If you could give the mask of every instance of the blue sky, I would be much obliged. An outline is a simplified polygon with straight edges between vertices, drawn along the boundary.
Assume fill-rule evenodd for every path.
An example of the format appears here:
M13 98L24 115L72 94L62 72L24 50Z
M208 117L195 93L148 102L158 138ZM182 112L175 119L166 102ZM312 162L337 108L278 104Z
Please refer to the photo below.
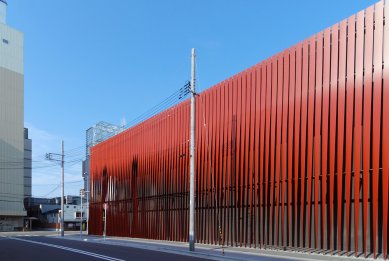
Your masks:
M85 144L85 129L102 120L117 124L123 119L130 121L149 109L180 88L190 77L190 51L193 46L197 49L198 77L198 89L203 90L271 56L376 2L368 0L328 0L324 1L300 0L281 0L275 1L241 0L167 0L163 1L151 0L134 1L130 0L66 0L9 0L7 23L25 34L25 125L30 128L30 136L33 140L33 196L58 196L59 167L43 161L45 152L59 152L61 139L65 139L65 150L79 148L70 152L71 160L81 159L84 151L79 147ZM65 166L65 194L77 194L81 185L81 164L76 162Z

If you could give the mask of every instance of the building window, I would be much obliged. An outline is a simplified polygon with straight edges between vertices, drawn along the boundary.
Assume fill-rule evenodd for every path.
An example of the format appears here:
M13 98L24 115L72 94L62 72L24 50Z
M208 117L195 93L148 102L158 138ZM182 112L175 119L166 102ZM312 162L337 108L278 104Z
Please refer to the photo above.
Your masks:
M2 41L4 44L9 44L9 41L8 40L3 38Z

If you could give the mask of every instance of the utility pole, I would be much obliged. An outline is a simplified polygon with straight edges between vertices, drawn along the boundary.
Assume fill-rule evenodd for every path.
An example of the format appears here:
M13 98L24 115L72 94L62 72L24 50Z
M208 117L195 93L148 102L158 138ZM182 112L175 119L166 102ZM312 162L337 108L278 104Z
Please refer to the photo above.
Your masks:
M46 153L46 159L50 161L54 161L62 163L61 164L61 212L60 223L61 237L64 237L64 142L62 139L61 146L61 154L53 153ZM53 156L60 156L61 160L53 158Z
M80 198L81 204L80 202L81 207L80 216L80 237L82 237L82 233L83 217L83 197L85 193L85 190L84 189L80 189Z
M61 145L62 143L61 168L61 211L61 237L64 237L64 142L62 139Z
M190 124L190 205L189 212L190 210L189 217L189 250L194 252L195 248L195 190L194 186L195 164L195 158L194 160L195 154L195 94L196 96L195 89L195 60L196 56L194 47L192 48L191 73L191 82L190 86L191 96L191 101Z

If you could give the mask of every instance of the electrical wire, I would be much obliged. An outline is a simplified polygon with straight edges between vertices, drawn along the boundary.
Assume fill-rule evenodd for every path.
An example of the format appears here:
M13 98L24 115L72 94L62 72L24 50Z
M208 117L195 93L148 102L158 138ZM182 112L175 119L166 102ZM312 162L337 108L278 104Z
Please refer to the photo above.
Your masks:
M151 117L169 108L173 105L182 100L190 93L190 83L186 82L184 86L183 86L164 100L150 109L131 121L123 127L126 129L138 124Z

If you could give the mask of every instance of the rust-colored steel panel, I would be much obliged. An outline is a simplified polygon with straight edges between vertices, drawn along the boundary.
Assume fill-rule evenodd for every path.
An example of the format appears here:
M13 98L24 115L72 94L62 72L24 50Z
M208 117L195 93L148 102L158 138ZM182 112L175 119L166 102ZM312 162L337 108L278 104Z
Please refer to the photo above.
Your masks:
M385 66L389 59L389 30L385 18L389 16L388 6L381 2L236 75L197 95L195 169L196 242L201 243L235 246L322 252L329 250L331 254L343 253L387 258L388 239L389 153L389 66ZM110 236L136 237L184 242L188 240L189 197L189 101L184 101L91 148L91 195L89 233L99 235L103 233L104 215L107 219L106 233ZM108 209L102 209L106 202Z
M343 20L340 24L339 31L339 51L338 84L338 102L337 125L338 128L337 135L337 201L333 203L336 204L335 211L337 211L337 219L336 224L337 234L337 238L338 246L337 244L338 256L342 248L343 240L344 229L343 220L343 205L344 199L343 194L344 162L344 142L345 102L345 98L346 70L346 63L347 25L347 21Z
M302 43L298 43L296 49L296 78L295 91L294 110L295 114L294 121L294 211L295 229L294 246L299 247L300 236L301 236L299 229L299 214L298 208L300 199L299 198L299 183L300 175L299 177L300 170L299 166L300 146L300 129L301 95L301 88L302 66Z
M289 74L290 78L289 93L289 111L288 134L288 212L289 226L288 230L289 236L288 235L289 243L290 247L294 246L294 239L293 235L294 230L293 213L293 206L292 208L293 200L292 198L293 194L292 190L293 186L293 144L294 116L294 112L295 78L295 57L296 51L293 46L290 50L290 70Z
M307 235L308 247L311 248L312 246L311 242L312 240L311 236L312 222L311 214L312 206L312 191L313 157L313 151L314 133L313 129L314 123L314 113L315 91L315 68L316 40L314 36L309 39L309 67L308 86L307 95L308 103L307 107L308 112L307 127L307 195L306 215L307 231Z
M280 243L279 237L280 225L283 226L279 219L280 198L280 194L282 187L280 178L281 168L280 159L281 161L281 133L282 129L281 125L282 119L282 101L283 95L282 97L283 83L283 54L279 54L277 58L277 73L278 77L277 82L277 115L276 138L276 146L275 179L276 183L275 184L275 239L274 244L278 246ZM281 208L283 207L281 204Z
M287 233L289 230L289 220L287 216L284 216L289 212L285 212L286 208L286 205L289 205L286 198L287 194L287 159L287 135L288 125L287 127L288 119L288 109L289 87L289 52L285 51L283 54L284 58L283 67L284 65L283 72L284 72L283 79L283 96L282 105L283 109L282 116L282 138L281 142L282 146L282 153L281 157L282 165L281 174L282 172L282 182L281 205L281 233L282 237L281 242L281 246L287 246Z
M271 141L270 158L270 179L269 183L270 189L270 197L269 206L270 210L269 221L269 245L274 245L274 193L276 184L275 183L275 157L276 127L277 92L277 57L273 57L272 62L271 89L271 128L270 132L271 136L270 141Z
M388 238L388 204L389 182L389 135L382 135L382 201L383 209L381 217L383 223L382 227L383 235L383 254L385 259L387 258ZM382 97L383 95L382 104L382 134L389 133L389 68L388 64L389 58L389 48L384 48L383 53L383 62L384 66L382 72L383 84ZM389 27L387 22L384 27L384 34L383 47L386 43L386 47L389 42ZM386 20L389 15L389 5L386 4L384 8L384 16Z
M306 247L305 242L306 244L306 231L305 208L306 202L305 198L306 178L306 155L307 121L307 114L308 92L308 68L309 40L305 40L303 44L302 72L302 77L301 100L301 133L300 131L301 139L300 174L300 193L301 197L300 202L300 236L301 234L300 243L300 247Z
M377 241L377 232L378 223L383 223L378 221L379 195L380 156L381 120L382 81L382 51L383 29L383 2L380 2L375 5L374 24L374 48L373 69L374 67L373 80L374 84L372 101L373 105L372 122L372 184L372 205L373 213L372 220L374 257L377 257L378 244Z
M328 229L329 245L328 247L332 250L334 249L333 242L332 232L334 231L334 197L335 191L334 187L335 177L335 152L337 128L337 114L336 116L337 108L337 95L338 67L338 34L339 32L337 24L331 28L331 53L330 86L330 94L329 96L330 100L329 109L330 107L329 124L329 170L330 174L329 179L330 183L329 188L329 227Z
M363 58L364 48L363 44L364 40L364 12L362 11L357 14L356 21L356 30L355 73L354 112L354 148L353 152L354 164L354 230L355 252L356 256L358 255L359 245L359 216L360 194L361 155L362 123L362 104L363 100L362 96L363 78ZM361 239L364 241L364 238Z
M320 234L319 231L319 227L321 228L323 221L319 225L319 210L320 192L319 194L320 186L321 160L321 120L322 98L322 75L323 53L323 33L318 33L316 40L317 49L316 47L316 80L315 91L316 95L315 100L315 120L314 143L314 164L315 194L315 249L323 248L323 234L324 230L320 228ZM319 234L320 236L320 248L319 245Z
M365 258L367 255L367 245L368 231L367 227L368 211L369 183L371 166L370 165L371 125L371 110L372 88L372 73L364 73L363 82L363 118L362 122L363 142L362 150L363 164L362 162L363 170L363 179L362 177L363 185L363 247ZM366 9L365 20L365 29L364 52L364 65L363 67L365 72L372 72L373 37L373 25L374 5Z
M351 218L350 211L351 213L351 174L352 170L353 146L353 131L354 97L354 82L355 40L355 16L348 18L347 23L348 34L347 37L347 65L346 88L346 106L345 147L345 185L346 217L345 223L346 225L346 244L345 248L347 252L350 251L350 244L351 232L350 228Z
M331 220L331 216L327 217L328 193L327 185L328 155L328 135L329 115L330 81L330 75L331 41L331 29L327 28L324 32L324 41L323 48L324 46L323 63L323 76L322 107L322 130L321 134L322 146L322 163L321 161L322 169L321 175L322 181L322 187L321 185L322 193L321 197L322 207L322 246L323 250L330 248L330 240L329 235L331 230L331 226L327 226L329 219Z

